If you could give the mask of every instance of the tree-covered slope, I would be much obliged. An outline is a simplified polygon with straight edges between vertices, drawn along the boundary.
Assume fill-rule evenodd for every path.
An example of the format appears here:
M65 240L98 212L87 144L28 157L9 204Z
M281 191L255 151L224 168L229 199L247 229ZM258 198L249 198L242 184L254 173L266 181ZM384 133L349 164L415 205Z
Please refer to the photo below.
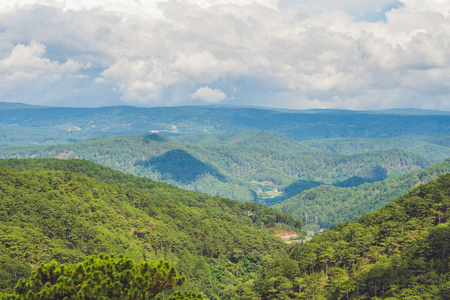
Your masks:
M12 159L0 161L0 241L0 290L9 291L20 277L29 275L31 269L42 263L55 259L61 263L77 263L89 255L101 252L123 254L137 261L165 259L173 262L177 269L189 279L186 289L205 293L209 298L218 299L227 286L234 286L243 280L249 280L267 258L285 251L286 244L272 234L278 230L299 230L301 221L279 211L255 204L236 201L183 190L163 184L125 174L81 160L33 159L26 160Z
M182 143L162 136L154 134L112 137L98 137L82 142L70 144L32 148L0 148L0 158L19 157L24 158L33 157L82 158L128 173L148 177L154 180L167 182L188 189L245 201L264 201L269 198L283 199L283 190L299 180L332 184L344 181L354 176L369 179L383 179L387 176L395 175L422 168L432 163L430 160L420 155L399 150L377 151L345 156L314 151L290 152L285 153L276 151L268 147L227 145L216 145L208 146Z
M265 130L254 130L250 131L242 131L234 133L216 134L191 135L177 136L173 137L173 139L189 144L212 145L226 145L247 146L265 148L271 149L281 153L296 152L304 152L308 153L315 152L321 152L319 149L311 147L301 142L289 138L277 133Z
M336 154L349 155L368 152L378 150L382 150L399 149L419 154L434 160L437 161L441 161L450 157L450 135L440 135L438 136L429 137L389 138L380 138L376 139L366 138L353 138L333 139L309 141L302 142L303 145L311 147L324 152Z
M375 151L392 150L397 149L415 153L436 161L442 161L450 157L450 135L427 136L386 138L344 138L332 139L334 138L306 141L297 141L286 137L280 134L268 131L255 130L253 131L244 131L235 133L217 134L187 135L174 137L172 138L185 143L207 145L224 145L255 146L272 149L276 151L286 153L290 152L309 153L314 152L323 154L327 153L343 155L349 155L360 154Z
M379 182L368 183L355 187L344 188L328 185L323 185L303 192L296 196L286 200L279 204L272 206L304 220L307 214L313 220L317 217L319 226L327 228L331 228L342 222L349 221L361 216L366 213L374 211L400 196L419 184L426 183L440 176L450 172L450 159L443 162L434 164L424 169L401 175L391 177Z
M295 246L287 256L273 260L267 263L257 279L242 285L238 290L239 299L418 299L449 299L450 285L450 225L449 221L450 207L450 173L425 185L421 185L377 211L363 216L352 223L341 223L335 229L326 231L321 236L316 236L304 246Z
M138 263L122 255L109 254L111 255L100 254L89 256L82 262L75 264L62 264L54 260L49 263L39 265L31 274L30 278L22 278L16 285L12 294L0 293L0 300L37 300L60 299L70 300L75 299L141 300L159 299L178 300L203 300L202 294L189 292L179 292L171 293L172 290L186 283L185 276L179 276L177 270L166 261L152 262L142 261Z
M230 220L239 222L230 216L250 216L253 223L263 222L270 227L270 224L281 223L300 228L299 219L295 218L288 214L283 213L278 210L254 203L244 202L218 197L214 197L196 192L187 191L163 182L156 182L144 177L137 177L133 175L123 173L91 162L86 160L69 160L51 159L0 159L0 167L22 171L27 171L31 170L36 171L50 170L57 171L66 171L74 173L79 173L96 180L122 188L146 193L147 200L152 202L156 205L165 205L171 201L176 201L190 207L196 207L206 211L211 218Z

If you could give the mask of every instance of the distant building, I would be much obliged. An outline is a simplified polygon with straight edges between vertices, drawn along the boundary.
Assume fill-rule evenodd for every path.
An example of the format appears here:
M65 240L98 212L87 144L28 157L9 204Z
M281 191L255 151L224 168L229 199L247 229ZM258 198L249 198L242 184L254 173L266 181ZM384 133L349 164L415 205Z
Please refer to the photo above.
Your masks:
M307 236L312 236L316 233L312 230L307 230L306 232Z

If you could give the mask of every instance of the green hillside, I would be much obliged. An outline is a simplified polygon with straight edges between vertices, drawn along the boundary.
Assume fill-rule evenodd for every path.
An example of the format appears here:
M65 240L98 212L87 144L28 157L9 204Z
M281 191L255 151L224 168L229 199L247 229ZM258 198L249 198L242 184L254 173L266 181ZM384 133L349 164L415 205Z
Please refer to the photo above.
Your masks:
M32 268L54 259L61 263L74 263L82 261L86 256L102 252L123 254L138 262L144 260L156 261L160 259L169 260L189 280L184 289L204 293L209 299L219 299L226 289L251 279L267 259L285 252L288 244L273 235L280 231L300 231L301 221L279 211L252 203L245 203L182 190L165 184L129 175L82 160L32 159L24 160L10 159L0 161L0 206L0 290L9 292L20 277L28 277Z
M420 155L400 150L377 151L352 155L338 155L309 150L282 153L268 147L229 145L206 145L188 144L153 134L112 137L104 136L73 144L28 148L0 147L0 157L6 158L13 157L27 158L31 157L82 158L124 172L147 177L153 180L167 182L189 190L194 190L244 201L252 201L264 203L276 203L291 196L298 182L303 181L313 183L338 184L355 176L362 178L361 182L377 180L381 180L388 176L398 175L416 169L420 169L431 164L431 160ZM277 135L274 142L272 133L263 132L267 144L275 144L281 137Z
M328 153L342 155L352 155L365 153L374 151L393 150L398 149L418 154L433 160L436 162L445 160L450 157L450 135L445 135L429 136L385 138L350 138L326 139L306 141L297 141L276 133L268 131L254 130L256 131L244 131L235 133L176 136L173 139L186 143L206 145L225 145L254 146L271 149L279 152L288 153L288 152L309 153L314 152L323 154Z
M245 146L265 148L271 149L281 153L296 152L304 152L308 153L317 152L321 152L318 148L314 148L307 145L274 132L259 130L255 130L251 131L243 131L235 133L217 134L189 135L172 137L174 139L189 144L212 145L228 145Z
M175 268L166 261L152 262L142 261L137 263L123 255L103 254L89 256L82 262L75 264L62 264L53 259L50 263L42 264L33 270L30 277L20 279L14 289L14 293L0 294L0 300L6 300L31 299L35 300L58 299L98 299L121 300L140 300L157 299L180 300L203 300L201 293L185 292L170 292L186 283L186 277L180 276Z
M256 280L245 283L237 289L238 299L408 299L449 299L450 285L450 225L449 221L450 203L450 173L425 185L420 185L406 195L399 198L374 213L367 214L353 222L342 223L332 230L325 231L323 235L316 236L306 245L294 247L289 255L268 262Z
M298 195L284 201L274 207L304 220L307 214L313 220L317 217L319 227L332 228L339 223L352 220L366 213L371 212L387 204L394 199L404 194L409 190L420 184L428 182L435 179L440 176L450 172L450 158L446 161L434 164L424 169L413 171L410 173L391 177L379 182L368 183L355 187L345 188L327 185L323 185L303 192Z
M336 154L349 155L379 150L401 149L410 152L416 153L437 161L441 161L450 157L450 136L446 135L440 135L442 136L425 137L403 138L368 139L356 138L334 139L310 141L301 142L303 145L315 148L324 152Z

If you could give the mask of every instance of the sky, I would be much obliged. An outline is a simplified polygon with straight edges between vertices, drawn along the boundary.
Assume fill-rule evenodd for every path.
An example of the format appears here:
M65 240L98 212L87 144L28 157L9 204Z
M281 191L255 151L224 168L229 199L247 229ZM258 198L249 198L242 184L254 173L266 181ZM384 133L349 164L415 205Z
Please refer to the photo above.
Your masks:
M333 108L357 110L399 108L450 110L450 0L293 0L0 0L0 101L17 102L55 106L74 106L93 107L117 105L145 106L216 105L260 106L298 109Z

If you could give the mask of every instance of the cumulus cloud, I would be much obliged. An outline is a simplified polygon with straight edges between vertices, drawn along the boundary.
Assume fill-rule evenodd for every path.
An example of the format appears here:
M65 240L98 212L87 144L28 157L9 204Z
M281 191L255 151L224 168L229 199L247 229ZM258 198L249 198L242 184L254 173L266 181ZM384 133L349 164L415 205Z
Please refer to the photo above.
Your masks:
M4 97L3 100L23 101L24 98L17 98L19 93L23 97L28 96L25 102L44 103L48 103L43 99L39 99L40 93L58 93L58 89L63 95L63 91L67 88L69 82L73 90L75 81L86 80L89 76L80 73L80 71L89 69L92 65L89 63L84 64L69 58L63 62L52 60L46 57L47 51L45 45L32 40L29 44L18 44L8 52L0 58L0 94ZM52 87L50 92L49 87Z
M31 97L46 104L65 105L92 105L126 103L149 106L206 103L225 103L303 108L320 107L360 109L399 107L417 107L450 110L450 2L442 0L376 0L360 1L304 0L183 0L131 1L109 0L18 0L0 2L0 75L3 81L0 97L5 100L28 101ZM89 99L82 103L75 102L80 99Z
M53 74L75 73L84 68L88 68L89 64L85 66L69 58L66 62L62 63L56 61L52 61L44 56L46 52L46 48L45 45L32 41L29 45L17 44L7 56L0 60L0 72L8 76L13 77L18 73L25 73L30 74L31 77L36 78L40 75L47 76Z
M227 98L226 94L221 90L219 89L212 89L207 86L201 88L199 88L192 94L189 96L193 99L200 99L206 101L204 102L213 103L218 103Z

